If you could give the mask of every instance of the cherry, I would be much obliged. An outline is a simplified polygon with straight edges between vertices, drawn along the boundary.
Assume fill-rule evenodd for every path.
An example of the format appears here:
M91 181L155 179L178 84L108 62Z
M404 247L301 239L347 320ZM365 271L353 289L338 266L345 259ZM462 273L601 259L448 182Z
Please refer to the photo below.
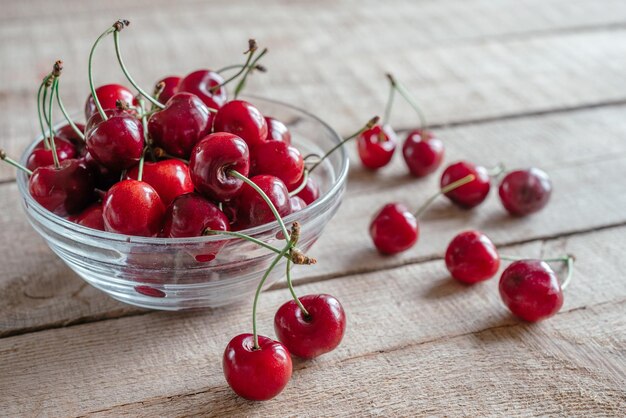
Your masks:
M193 192L194 188L188 166L182 161L175 159L169 159L156 162L145 162L143 168L143 176L142 181L146 182L155 189L165 206L168 206L177 197L184 194ZM138 179L139 166L135 166L127 172L125 179Z
M466 176L471 174L475 176L474 180L445 194L453 203L462 208L469 209L478 205L484 201L490 190L490 178L488 172L484 167L475 165L465 161L461 161L448 166L443 173L440 182L442 188Z
M306 182L302 190L297 193L296 196L301 198L307 205L309 205L319 198L320 193L319 188L316 181L313 177L309 175L306 180ZM288 187L290 192L294 190L299 186L293 185Z
M189 237L195 237L202 236L206 230L225 231L230 231L229 221L225 214L214 204L198 194L193 193L189 193L177 197L167 209L165 216L165 221L161 236L168 238Z
M110 110L117 109L117 101L120 101L129 105L133 104L134 100L134 94L127 88L118 84L107 84L96 88L96 95L104 111L105 110ZM90 94L87 99L85 106L85 120L89 120L93 114L99 113L92 94Z
M290 213L295 213L300 211L306 207L307 205L305 201L301 198L298 196L294 196L290 197Z
M107 190L114 184L119 181L121 175L121 171L111 170L105 167L93 158L89 152L86 152L85 157L84 155L83 160L88 168L93 172L95 180L95 184L98 189L103 190Z
M216 72L209 70L197 70L184 77L179 83L177 88L178 92L187 92L192 93L199 97L209 108L218 109L226 103L227 99L227 93L225 87L213 88L222 84L224 80L221 75Z
M65 140L73 144L76 151L76 156L82 156L86 153L85 148L86 145L84 139L79 136L69 124L65 124L56 131L56 136ZM80 131L84 133L86 127L82 124L75 124ZM57 152L58 150L58 144L57 146Z
M103 201L103 217L106 231L127 235L153 237L160 232L165 212L165 208L158 194L153 187L145 182L136 180L123 180L113 185L107 192Z
M373 217L369 231L375 246L380 253L390 255L405 251L410 248L417 242L419 235L419 231L416 217L409 211L407 207L399 203L388 203Z
M26 165L27 168L32 171L39 167L49 166L54 164L54 159L52 153L52 149L46 149L44 140L41 140L34 148L27 160ZM76 149L72 143L67 140L60 137L54 137L56 152L59 162L74 158L76 155Z
M192 180L197 190L212 200L225 201L232 199L240 193L244 184L242 180L228 174L230 170L234 170L245 176L249 175L250 161L248 147L243 139L231 133L219 132L208 135L196 144L191 154L189 166Z
M378 169L386 165L390 162L396 147L397 141L397 137L392 128L388 125L377 125L361 133L356 139L359 156L363 165L367 168L373 170Z
M403 146L403 156L411 174L417 177L422 177L432 173L438 168L443 160L444 152L443 142L434 136L432 132L418 129L408 134Z
M101 203L95 203L88 207L79 214L69 219L70 220L82 226L98 230L103 231L105 230L103 217L103 208Z
M162 83L162 88L159 94L158 99L161 103L166 103L172 96L178 92L178 86L182 78L177 76L168 76L158 81L156 84L158 86Z
M281 141L291 145L291 134L288 129L286 125L282 122L274 118L270 117L265 117L266 122L268 127L268 132L267 141Z
M341 343L346 327L346 318L344 310L340 303L335 297L325 294L301 296L299 300L309 314L305 314L295 301L291 300L282 305L275 314L274 326L277 337L287 348L291 354L307 359L312 359L333 350Z
M232 339L226 347L223 357L223 369L226 380L229 385L237 395L250 400L259 401L268 400L276 396L284 389L291 377L292 371L292 362L288 351L283 344L263 336L258 336L258 346L255 347L254 335L250 334L240 334Z
M285 142L273 140L261 143L252 148L251 153L251 175L268 174L280 178L285 184L288 187L298 184L302 177L304 168L304 161L302 156L298 149L289 145Z
M470 230L458 234L450 243L447 248L445 255L445 261L447 269L455 279L470 284L486 280L494 276L498 271L500 264L500 258L495 246L489 238L484 234L478 231Z
M259 193L248 184L244 184L240 194L237 199L237 217L238 221L247 227L252 227L268 223L275 220L275 216L268 205ZM250 181L257 185L267 196L273 204L281 217L286 216L291 212L291 208L289 194L285 185L279 178L269 175L258 175L250 178Z
M177 93L167 102L164 109L156 112L150 118L148 124L148 131L155 144L162 148L169 154L176 157L187 158L198 141L211 132L212 116L205 104L196 96L190 93Z
M513 215L518 216L524 216L538 211L547 205L551 195L552 189L552 184L548 175L542 170L535 168L513 171L507 174L500 183L499 190L500 200L507 211Z
M267 122L259 110L251 104L245 101L239 100L232 100L221 107L215 116L214 125L215 132L228 132L240 136L250 147L254 147L259 144L267 140L268 132Z

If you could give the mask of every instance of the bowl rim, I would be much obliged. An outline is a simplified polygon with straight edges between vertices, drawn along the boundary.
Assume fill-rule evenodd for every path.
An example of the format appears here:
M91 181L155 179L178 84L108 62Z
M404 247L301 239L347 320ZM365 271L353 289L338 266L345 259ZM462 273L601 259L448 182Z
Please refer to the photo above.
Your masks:
M89 236L102 240L125 243L158 245L187 244L194 244L241 239L236 236L216 235L196 237L176 238L144 237L127 235L97 230L80 225L57 215L47 210L36 201L30 194L27 187L28 179L26 173L19 171L17 175L17 183L20 194L28 206L32 206L46 219L53 222L61 227L82 235ZM339 147L341 166L331 187L315 201L300 211L282 218L286 225L297 220L301 217L312 214L320 207L324 205L336 196L346 182L349 169L349 157L345 147ZM306 110L279 100L271 99L256 95L247 94L244 98L269 102L298 112L322 125L330 134L334 142L338 145L342 140L341 136L327 123L320 118ZM254 236L272 231L279 227L278 222L274 221L269 223L238 231L245 234ZM38 135L34 141L26 148L20 158L21 163L25 164L30 152L37 142L41 141L44 136ZM67 122L63 119L54 125L55 129Z

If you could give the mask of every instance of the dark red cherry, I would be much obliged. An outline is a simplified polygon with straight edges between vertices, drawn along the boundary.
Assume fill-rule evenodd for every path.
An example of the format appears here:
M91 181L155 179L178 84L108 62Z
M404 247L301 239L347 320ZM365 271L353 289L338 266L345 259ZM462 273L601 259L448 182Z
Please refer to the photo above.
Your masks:
M495 246L489 238L484 234L478 231L470 230L458 234L449 244L445 254L445 261L447 269L455 279L467 283L474 283L486 280L494 276L498 271L500 264L500 258Z
M490 190L490 178L488 172L484 167L475 165L465 161L460 161L448 166L443 173L441 179L440 184L442 188L471 174L475 176L474 180L445 194L453 203L462 208L469 209L478 205L484 201Z
M499 194L501 202L507 211L513 215L518 216L524 216L538 211L547 205L551 195L552 189L552 184L548 175L542 170L534 168L523 170L518 170L510 172L504 177L499 186Z
M69 124L66 124L56 130L56 136L60 138L64 139L72 143L76 150L76 156L82 156L86 153L85 149L86 145L84 140L79 136ZM75 123L76 127L84 134L85 130L85 126L83 124Z
M410 248L417 242L419 235L419 230L416 218L404 205L397 203L389 203L384 206L373 218L371 222L369 232L375 246L380 253L390 255L405 251Z
M189 237L195 237L202 236L204 231L208 229L211 230L226 231L230 230L229 221L225 214L214 204L198 194L193 193L189 193L177 197L167 209L163 229L161 236L168 238Z
M193 192L194 188L188 166L182 161L175 159L169 159L156 162L144 162L142 180L150 185L156 190L164 205L167 206L177 197L181 195ZM138 177L138 166L135 166L127 172L125 179L132 179L136 180Z
M392 128L388 125L382 126L376 125L362 133L356 138L358 152L362 163L366 168L376 170L388 164L393 156L398 141L396 135Z
M233 100L223 105L216 114L214 124L214 132L228 132L239 136L247 143L249 147L253 147L267 140L268 132L268 127L265 119L258 109L251 104L241 100Z
M165 109L155 112L150 118L148 124L148 131L155 144L165 150L168 154L182 158L188 158L193 148L198 141L210 133L212 122L212 116L205 104L196 96L190 93L176 93L166 104Z
M270 208L257 191L245 183L237 200L237 217L238 221L247 227L257 226L275 221L275 218ZM274 205L281 217L288 216L291 212L291 206L288 191L285 185L279 178L269 175L259 175L250 178L269 198Z
M319 188L316 181L312 176L308 176L306 182L305 187L299 192L295 195L299 197L308 205L309 205L319 198L320 193ZM299 185L299 184L293 186L289 187L289 191L295 190Z
M42 139L34 148L27 160L26 167L33 172L36 168L52 165L54 164L52 149L45 149L44 142ZM74 158L76 155L76 149L73 144L65 139L55 136L54 141L56 148L56 152L59 162Z
M80 160L70 159L61 162L58 169L53 165L37 168L29 178L29 191L31 196L46 209L60 216L76 215L94 201L94 181L92 171Z
M294 300L290 300L281 306L275 314L274 327L277 337L287 348L292 355L307 359L314 358L333 350L341 343L346 327L346 315L340 302L333 296L324 294L301 296L300 301L308 313L306 316Z
M213 92L212 88L223 83L224 79L216 72L209 70L198 70L189 74L182 79L178 86L178 92L187 92L192 93L199 97L209 108L218 109L226 103L227 97L227 93L225 87L221 87Z
M103 231L105 230L103 217L103 209L101 203L95 203L85 209L79 214L76 216L71 218L70 220L82 226L98 230Z
M509 265L502 274L499 284L500 295L504 303L515 316L530 322L536 322L551 317L559 311L563 303L563 293L557 277L548 264L540 260L523 260L516 261Z
M107 84L96 88L96 94L103 110L116 109L116 102L119 100L130 105L134 103L134 95L129 89L121 85L115 84ZM87 99L85 106L85 120L89 120L91 116L98 112L96 105L91 94L90 94Z
M403 146L403 156L409 170L412 175L418 177L422 177L432 173L441 165L444 155L444 149L443 142L434 136L432 132L417 129L408 134Z
M168 76L158 81L156 84L163 83L164 85L163 89L158 97L159 102L166 103L172 96L178 92L178 86L182 78L177 76Z
M154 237L160 232L164 218L165 208L158 194L153 187L143 181L131 180L123 180L112 186L107 192L103 201L103 218L106 231L127 235L136 236Z
M189 165L192 181L198 191L214 201L227 201L238 195L241 192L244 182L228 174L230 170L234 170L245 176L249 175L250 162L248 146L241 138L233 134L221 132L208 135L197 144L192 151Z
M307 205L303 199L298 196L292 196L294 197L290 197L290 206L291 210L290 213L295 213L300 211L306 207Z
M284 123L274 118L270 117L265 117L266 122L268 127L268 133L267 140L281 141L291 145L291 136L290 132L287 127Z
M251 151L251 175L264 174L272 175L281 179L287 187L299 184L303 174L304 166L304 161L302 156L298 149L289 145L285 142L277 141L268 141L256 145Z
M233 338L226 347L223 357L223 371L227 382L236 394L246 399L257 401L268 400L278 395L284 388L290 380L292 372L292 361L289 353L283 344L263 336L258 336L259 348L254 348L254 339L252 334L242 334Z
M142 155L144 143L142 127L140 122L134 117L124 112L117 110L106 110L108 119L104 122L99 113L94 114L88 122L86 129L86 136L87 150L95 160L110 170L117 171L129 168L138 163Z
M121 171L111 170L105 167L98 162L93 158L89 152L86 152L85 157L84 155L83 160L87 166L94 174L96 188L106 191L115 183L119 181L121 176Z

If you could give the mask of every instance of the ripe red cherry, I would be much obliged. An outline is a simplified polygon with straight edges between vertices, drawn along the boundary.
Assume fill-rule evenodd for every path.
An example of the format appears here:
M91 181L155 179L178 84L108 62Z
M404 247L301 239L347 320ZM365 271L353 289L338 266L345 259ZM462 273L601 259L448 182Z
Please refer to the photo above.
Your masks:
M96 94L103 110L116 109L116 102L119 100L130 105L134 103L134 94L127 88L118 84L107 84L96 88ZM87 99L85 106L85 120L89 120L93 114L99 113L98 112L96 105L91 94L90 94Z
M412 175L418 177L422 177L432 173L438 168L443 160L444 152L443 142L434 136L432 132L417 129L408 134L403 146L403 156L409 170Z
M73 128L68 124L63 125L63 126L56 130L56 136L66 140L73 144L76 151L76 156L82 156L86 153L85 148L86 145L84 139L77 135ZM85 130L85 126L82 124L75 124L78 129L84 134Z
M181 77L175 76L168 76L158 81L156 84L163 83L163 89L158 97L159 102L166 103L172 96L178 92L178 86L181 80Z
M238 222L248 227L256 226L275 221L275 218L270 208L257 191L245 183L237 200L237 218ZM269 175L259 175L250 178L269 198L274 205L281 217L288 216L291 212L291 207L290 200L287 188L279 178Z
M358 152L362 163L365 167L374 170L382 167L388 164L393 156L397 142L397 137L392 128L388 125L382 126L376 125L362 133L356 138Z
M182 161L175 159L169 159L156 162L144 162L142 181L146 182L155 189L165 206L168 206L177 197L184 194L193 192L194 188L188 166ZM139 166L135 166L127 172L126 179L137 179Z
M266 122L268 127L268 132L267 141L281 141L291 145L291 135L286 125L282 122L274 118L270 117L265 117Z
M42 139L34 148L27 160L26 167L33 172L36 168L52 165L54 164L52 149L45 149L44 142ZM54 140L58 162L74 158L76 155L76 149L72 143L60 137L55 137Z
M419 230L416 218L404 205L397 203L389 203L382 208L373 218L370 225L370 235L378 251L383 254L395 254L406 250L410 248L417 242L419 235Z
M289 353L283 344L263 336L258 336L259 347L255 349L253 334L242 334L235 337L228 343L223 356L223 371L227 382L236 394L247 399L257 401L268 400L278 395L284 388L290 380L292 372L292 361Z
M135 236L154 237L160 232L165 212L165 208L159 196L153 187L143 181L131 180L123 180L112 186L107 192L103 201L103 218L106 231Z
M308 176L306 182L305 186L296 196L300 197L308 206L313 202L318 199L320 194L319 187L316 181L312 176ZM289 186L289 191L295 190L300 184Z
M470 230L458 234L449 244L445 254L445 261L447 269L455 279L470 284L486 280L494 276L498 271L500 264L500 258L495 246L489 238L484 234L478 231Z
M244 182L229 174L229 170L234 170L245 176L248 176L250 167L249 149L244 140L233 134L221 132L208 135L199 142L192 151L189 165L192 181L198 191L214 201L226 201L232 199L241 192Z
M202 236L205 230L211 230L226 231L230 230L229 221L225 214L214 204L198 194L193 193L189 193L177 197L167 209L163 229L161 236L168 238L189 237L195 237Z
M555 274L548 264L540 260L523 260L513 262L502 274L499 284L500 295L504 303L515 316L530 322L536 322L551 317L559 311L563 303L563 295L561 286Z
M218 109L226 103L227 97L226 89L222 87L213 91L212 88L222 84L225 80L217 73L210 70L198 70L189 74L182 79L178 85L178 92L187 92L192 93L199 97L209 108Z
M152 115L148 123L148 131L155 144L162 148L171 155L183 158L187 158L198 141L210 133L212 122L212 116L205 104L196 96L190 93L177 93L166 103L166 107Z
M87 150L95 160L107 168L116 171L129 168L138 163L142 155L144 143L141 123L135 118L127 113L117 110L106 110L107 120L103 121L99 113L94 114L88 121L86 133Z
M301 296L300 301L308 313L306 316L294 300L288 301L279 308L275 315L274 326L277 337L287 348L291 354L307 359L314 358L333 350L341 343L346 327L346 317L342 305L335 297L325 294Z
M297 196L292 196L294 197L290 197L290 206L291 210L290 213L295 213L300 211L306 207L307 205L302 198L301 198Z
M93 158L89 152L86 152L85 156L82 158L87 167L94 173L95 184L98 189L106 191L114 184L119 181L121 176L121 172L116 170L111 170L105 167L98 162Z
M467 162L461 161L448 166L442 174L440 184L442 188L468 175L473 174L476 178L470 182L451 191L445 194L453 203L462 208L469 209L478 205L484 201L490 190L490 178L486 168Z
M216 114L214 122L214 128L215 132L228 132L239 136L247 143L249 147L253 147L267 140L268 132L268 127L265 119L259 110L250 103L240 100L233 100L223 105Z
M105 230L103 217L103 209L101 203L95 203L88 207L75 217L70 218L70 220L82 226L98 230L103 231Z
M281 179L287 187L299 184L303 174L304 166L304 161L302 156L298 149L289 145L285 142L277 141L268 141L256 145L251 151L251 175L264 174L272 175Z
M60 216L78 214L94 200L94 181L92 172L82 161L74 159L62 161L57 169L54 165L37 168L29 178L29 191L31 196L46 209Z
M526 170L518 170L508 173L503 179L499 187L499 194L501 202L507 211L513 215L518 216L524 216L538 211L547 205L551 195L552 189L552 184L548 175L542 170L535 168L531 168Z

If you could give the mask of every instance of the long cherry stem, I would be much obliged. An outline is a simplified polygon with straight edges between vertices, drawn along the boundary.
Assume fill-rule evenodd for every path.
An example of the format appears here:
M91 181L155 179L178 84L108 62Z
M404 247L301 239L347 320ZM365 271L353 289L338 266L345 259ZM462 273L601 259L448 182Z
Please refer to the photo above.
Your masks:
M227 66L223 67L216 71L219 75L220 74L224 72L236 69L244 68L247 67L241 64L234 64ZM259 64L258 64L253 67L250 69L261 72L265 72L267 71L266 67L263 66Z
M88 64L88 77L90 90L95 104L98 111L102 119L105 121L108 119L97 96L96 91L93 80L93 55L95 51L97 46L101 40L116 30L115 26L111 26L98 37L94 43L92 47L89 55Z
M388 76L390 83L389 94L385 108L385 112L382 121L382 126L386 125L389 121L390 117L396 90L395 85L392 78L391 79L389 75Z
M54 96L54 91L56 90L58 83L58 78L54 77L53 83L51 87L51 92L48 105L48 113L49 119L48 123L49 129L49 134L51 150L53 158L54 166L58 169L60 165L56 149L52 119L53 115L52 115Z
M295 196L303 190L306 186L308 180L309 174L309 170L305 169L303 170L303 174L302 176L300 185L295 189L293 191L289 192L289 196L291 197Z
M261 51L251 63L245 68L245 72L236 86L234 93L234 97L236 100L238 96L243 89L248 76L251 72L254 67L256 66L258 61L268 52L267 47Z
M391 84L406 101L416 112L420 120L420 127L423 131L427 129L427 124L425 116L421 109L408 90L400 83L390 74L386 74L387 77Z
M472 181L476 178L474 174L470 174L458 180L453 182L446 186L440 189L437 193L433 195L425 201L423 205L415 212L415 218L419 219L427 209L434 201L434 200L440 196L450 192Z
M575 259L576 258L572 255L568 255L566 260L567 266L567 274L565 279L561 285L561 289L564 290L568 287L572 279L573 275L574 266L573 266Z
M60 109L66 120L76 134L81 140L85 141L85 136L83 132L79 129L70 117L61 99L59 92L59 81L55 88L55 93L57 100L58 105Z
M206 236L221 235L236 237L253 243L269 250L277 254L281 254L281 250L275 247L249 235L234 231L226 231L206 229L202 234Z
M305 316L305 317L309 317L309 313L303 305L297 296L293 287L293 285L291 277L291 261L292 260L288 259L286 265L286 275L288 287L291 294L295 302L302 311Z
M140 97L138 100L139 106L143 114L141 119L142 123L144 142L144 146L138 166L138 175L137 180L142 181L143 176L143 172L145 160L145 155L149 147L149 137L147 125L148 125L147 118L145 111L145 103Z
M231 82L237 78L242 74L247 71L249 71L250 63L254 55L258 48L255 39L249 39L249 45L248 49L244 53L247 57L245 63L243 64L238 72L221 83L212 87L210 90L213 93L220 89L222 87Z
M37 108L38 118L40 126L43 139L44 147L46 150L50 150L50 145L47 136L46 130L44 126L44 120L43 122L45 111L45 95L42 99L42 93L47 93L48 86L47 85L48 81L52 74L48 74L43 80L38 90L37 97ZM46 120L46 126L47 124L47 118Z
M8 164L22 171L23 171L29 175L33 175L33 171L20 164L20 163L13 159L7 156L5 151L2 149L0 149L0 160L4 161Z

